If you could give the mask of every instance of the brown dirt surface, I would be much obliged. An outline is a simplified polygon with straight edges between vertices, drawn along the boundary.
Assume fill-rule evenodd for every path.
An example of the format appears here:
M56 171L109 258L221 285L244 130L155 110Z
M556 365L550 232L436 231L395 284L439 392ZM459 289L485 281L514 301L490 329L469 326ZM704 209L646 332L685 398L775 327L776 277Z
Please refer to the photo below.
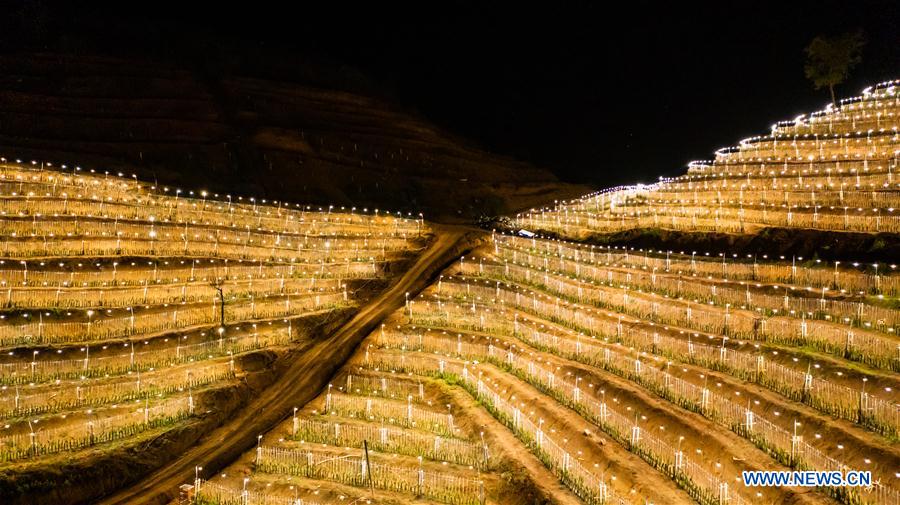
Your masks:
M422 212L431 220L462 222L484 215L498 215L591 192L590 187L560 182L551 172L510 158L492 154L383 99L369 97L366 90L335 91L341 86L279 79L280 70L259 79L235 69L213 78L191 65L118 60L108 57L43 53L0 56L0 142L3 156L138 174L140 178L176 187L201 188L222 193L236 192L246 196L321 205L351 206Z
M329 336L314 343L309 350L296 358L274 384L264 390L245 408L216 430L206 434L199 442L167 465L147 476L135 485L120 491L99 501L104 504L165 503L176 496L178 486L193 479L195 466L202 466L209 472L217 471L236 459L257 442L257 436L269 430L289 415L294 406L302 405L313 399L355 350L364 337L390 313L403 305L406 292L413 296L429 284L432 278L458 256L467 252L482 238L484 234L455 227L438 227L434 241L408 270L386 290L362 307L352 319Z

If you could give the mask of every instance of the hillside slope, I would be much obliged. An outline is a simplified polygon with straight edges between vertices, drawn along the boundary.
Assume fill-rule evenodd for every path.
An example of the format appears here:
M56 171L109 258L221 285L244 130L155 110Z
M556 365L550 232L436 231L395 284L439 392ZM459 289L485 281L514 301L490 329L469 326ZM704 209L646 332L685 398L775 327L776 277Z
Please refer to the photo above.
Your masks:
M900 79L870 85L858 96L843 99L834 106L773 124L770 132L741 140L736 145L717 149L714 160L690 162L686 175L660 179L659 183L615 187L519 214L511 225L576 240L675 250L726 250L730 254L772 254L840 260L896 262L900 240L900 183L895 176L900 158Z
M0 155L10 158L47 160L101 170L135 172L143 179L180 187L205 187L211 191L301 202L423 211L430 218L457 220L514 211L587 192L584 187L560 183L550 172L485 152L419 118L372 98L289 83L243 77L207 78L197 71L159 63L126 61L108 58L46 54L0 55Z

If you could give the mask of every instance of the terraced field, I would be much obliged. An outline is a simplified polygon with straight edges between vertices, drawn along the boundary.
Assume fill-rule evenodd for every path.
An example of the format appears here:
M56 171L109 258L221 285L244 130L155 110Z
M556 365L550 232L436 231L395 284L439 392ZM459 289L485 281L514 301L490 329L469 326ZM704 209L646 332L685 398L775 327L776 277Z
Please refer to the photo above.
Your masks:
M784 309L803 302L810 292L779 278L779 270L791 266L776 262L757 266L760 273L750 284L726 275L698 275L670 256L668 269L661 268L647 286L634 285L650 270L643 262L665 261L663 256L606 251L599 253L575 244L497 235L492 246L455 264L431 287L370 336L356 356L318 401L263 439L259 454L274 454L298 433L305 444L320 443L347 447L341 454L361 454L361 440L370 440L369 451L405 454L420 452L395 445L371 445L389 427L417 428L451 436L449 415L476 417L473 411L429 395L430 385L467 394L518 439L517 446L487 447L484 452L496 458L515 457L524 449L532 453L578 497L589 503L751 503L897 503L898 429L896 355L866 363L869 351L855 348L863 342L892 342L893 325L866 330L867 320L854 317L848 326L837 306L813 293L810 300L822 307L814 311ZM740 483L741 471L790 468L828 470L867 469L877 481L870 489L806 492L796 489L758 488L751 492ZM816 338L831 329L853 335L848 348L831 347ZM709 295L736 285L751 302L725 304ZM281 479L292 472L263 464L249 478L269 486L273 469ZM474 445L426 458L452 462L477 453L477 436ZM338 438L341 422L355 426L363 420L368 434ZM491 500L503 486L485 477L487 501ZM694 293L666 291L669 280L700 291ZM694 260L697 271L720 266L718 260ZM227 488L230 471L225 477L211 480L217 493ZM864 282L863 274L842 271L848 283ZM776 290L795 293L786 297L764 294ZM326 472L316 479L341 479ZM430 409L418 409L423 400Z
M586 243L494 232L487 244L460 258L375 330L316 400L301 406L275 429L259 437L257 448L216 475L198 470L189 493L203 503L387 502L518 503L507 491L516 481L504 468L515 467L528 488L550 502L665 504L818 503L899 504L900 355L897 264L860 262L849 256L836 261L733 251L679 251ZM775 125L771 135L743 141L738 148L718 151L716 162L692 164L688 175L648 187L619 188L518 216L517 227L578 239L635 228L660 227L693 232L754 233L768 226L883 234L887 241L895 240L897 133L897 82L881 84L836 108ZM741 473L755 470L871 471L873 482L869 487L746 487Z
M38 467L48 459L78 460L80 452L132 447L190 425L197 416L219 415L215 392L238 387L256 371L258 358L270 359L313 338L309 324L350 312L391 276L391 266L409 258L424 246L429 231L420 219L381 213L362 214L344 209L315 209L265 201L156 188L130 179L5 160L0 165L0 234L4 259L0 261L0 288L4 293L0 324L0 462L16 472Z
M769 134L744 139L738 145L717 150L713 161L692 161L686 174L675 178L663 178L656 184L618 187L597 192L572 201L565 201L552 208L538 208L517 215L516 224L523 227L557 233L574 238L582 238L593 234L647 228L705 232L755 233L766 227L800 228L820 230L900 233L900 182L897 178L898 162L898 115L900 111L900 81L887 81L866 89L862 95L842 100L838 106L774 124Z
M898 246L898 81L890 81L823 111L773 125L772 133L717 152L715 161L692 163L686 175L649 186L615 188L519 215L504 232L425 223L423 216L364 209L308 206L157 186L126 176L0 158L0 498L9 502L196 503L212 505L364 503L522 504L900 504L900 274L890 252ZM760 251L651 248L615 241L618 232L660 230L692 234L763 235L773 228L807 233L873 237L883 245L859 255L881 254L890 261ZM744 485L744 471L869 471L873 482L861 487L753 487Z

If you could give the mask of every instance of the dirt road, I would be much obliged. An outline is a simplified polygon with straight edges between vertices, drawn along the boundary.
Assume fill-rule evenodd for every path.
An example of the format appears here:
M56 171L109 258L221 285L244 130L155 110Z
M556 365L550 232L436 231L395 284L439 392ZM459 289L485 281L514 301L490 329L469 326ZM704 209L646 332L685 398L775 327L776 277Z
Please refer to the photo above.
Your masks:
M135 484L101 500L101 504L165 503L177 495L177 486L193 481L196 466L202 466L207 476L218 471L256 444L257 436L264 433L289 416L294 406L300 406L313 399L355 350L368 333L390 314L404 305L406 293L412 298L421 290L447 265L469 249L477 240L478 232L448 227L441 227L435 231L435 239L416 261L392 286L369 301L351 320L328 337L318 342L294 361L279 379L236 416L203 438L193 448Z

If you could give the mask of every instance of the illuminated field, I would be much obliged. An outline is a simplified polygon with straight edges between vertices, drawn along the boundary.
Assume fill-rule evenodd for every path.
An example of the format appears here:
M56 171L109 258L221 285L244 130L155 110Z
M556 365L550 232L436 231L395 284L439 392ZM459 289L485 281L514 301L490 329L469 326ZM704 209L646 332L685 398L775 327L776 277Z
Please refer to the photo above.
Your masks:
M900 505L900 274L894 254L900 234L898 163L899 81L890 81L823 111L773 125L772 132L717 151L715 161L691 163L687 174L654 184L614 188L520 214L500 231L426 223L423 216L353 208L319 208L150 185L128 177L1 159L0 185L0 474L26 496L31 488L62 486L41 474L151 453L158 459L114 471L116 482L84 499L116 503L172 500L213 505L364 503L525 504L793 504ZM747 487L742 471L869 471L874 484L866 487ZM783 254L775 242L741 248L739 238L766 234L774 228L807 235L813 254ZM665 232L668 241L725 234L733 249L640 246L633 236ZM814 248L818 241L834 236L877 238L878 246L855 253Z
M837 272L838 286L832 268L804 268L801 286L792 282L792 267L784 262L723 263L717 258L690 258L609 249L601 251L573 243L497 236L491 246L461 260L371 336L322 396L261 440L259 449L222 475L201 484L201 494L213 501L226 495L239 499L244 474L253 496L287 497L297 475L311 480L295 488L310 500L332 480L346 484L350 472L362 497L372 481L376 489L395 489L401 474L373 466L373 474L345 469L315 471L318 451L328 449L345 458L363 458L362 441L368 439L370 454L415 466L414 454L442 463L428 483L456 474L451 463L478 466L479 438L467 432L453 448L435 441L439 454L417 447L425 437L455 436L448 419L475 418L481 408L500 423L485 432L491 441L501 429L518 438L517 445L487 443L483 450L494 461L524 458L529 452L583 501L590 503L753 503L827 503L831 497L847 503L896 503L896 442L900 425L897 404L896 314L849 292L893 293L898 277L891 273L878 278L852 269ZM871 470L878 485L861 491L824 491L804 496L785 488L744 489L739 480L741 471L782 468ZM467 495L409 485L403 492L448 503L481 500L474 491ZM481 473L486 501L503 503L503 482ZM450 401L463 395L481 406ZM397 496L378 496L388 503Z
M900 233L900 182L897 178L898 126L900 119L900 94L897 81L889 81L867 89L861 96L841 100L839 106L773 124L770 134L744 139L736 146L719 149L714 160L692 162L686 175L673 178L662 178L658 183L609 189L549 208L534 209L516 216L517 226L558 233L571 237L643 228L652 228L704 232L755 232L764 227L806 228L815 230Z
M313 209L279 203L151 187L136 180L4 160L0 167L0 232L4 259L0 263L0 288L3 292L0 369L0 462L34 463L58 453L101 447L112 442L131 444L147 436L156 436L216 407L202 401L206 389L231 387L246 374L242 367L248 354L300 345L306 336L296 321L355 306L357 290L368 281L385 278L385 266L415 248L425 231L420 220L346 209Z
M257 448L219 474L193 482L202 499L210 503L321 501L407 502L415 499L448 503L519 503L521 498L509 496L510 474L494 470L516 462L523 477L547 499L562 503L900 503L898 476L900 329L900 274L895 263L819 259L740 251L690 251L656 250L492 233L490 242L461 258L371 334L317 400L299 408L277 428L259 438ZM774 125L772 135L744 140L738 147L720 150L715 161L692 163L687 175L648 186L618 188L518 216L515 227L575 239L632 229L661 228L691 232L755 233L767 227L894 234L899 231L896 211L900 186L894 179L897 155L897 82L881 84L834 109ZM875 485L856 489L745 487L740 477L744 470L870 470ZM563 488L546 485L557 479Z

